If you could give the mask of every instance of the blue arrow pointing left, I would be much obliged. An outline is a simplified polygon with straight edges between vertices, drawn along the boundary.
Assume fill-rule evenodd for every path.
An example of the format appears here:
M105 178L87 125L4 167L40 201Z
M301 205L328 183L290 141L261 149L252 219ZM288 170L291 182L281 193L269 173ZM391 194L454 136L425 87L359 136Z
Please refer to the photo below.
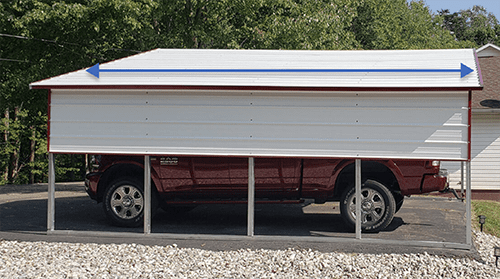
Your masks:
M460 69L99 69L99 63L86 70L86 71L98 78L100 77L100 72L172 72L197 73L204 72L219 73L226 72L240 73L265 72L269 73L276 72L306 72L310 73L312 72L321 73L329 72L331 73L338 72L411 72L459 72L461 79L474 71L474 70L461 63Z
M99 63L97 63L97 64L93 66L86 70L89 73L93 75L98 78L99 78L99 71L100 73Z

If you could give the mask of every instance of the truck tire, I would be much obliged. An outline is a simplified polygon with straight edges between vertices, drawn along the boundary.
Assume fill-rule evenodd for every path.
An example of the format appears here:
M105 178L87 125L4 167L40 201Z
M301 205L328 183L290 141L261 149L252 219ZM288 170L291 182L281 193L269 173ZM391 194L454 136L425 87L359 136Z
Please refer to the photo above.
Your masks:
M123 177L125 178L120 178L111 183L109 187L105 191L103 201L103 208L109 221L114 225L125 227L138 227L143 224L144 208L144 198L143 183L131 177ZM152 191L151 204L151 212L154 213L158 205L158 199L154 191Z
M400 194L395 194L393 195L395 200L396 205L395 212L396 213L400 210L403 205L404 201L404 196L403 196Z
M361 207L361 221L362 231L369 232L377 232L386 228L392 221L395 213L396 205L394 198L390 191L382 184L373 180L367 180L362 184L361 191L362 196ZM355 188L351 187L345 190L341 197L340 206L341 215L346 223L351 229L355 229L356 219L356 205Z

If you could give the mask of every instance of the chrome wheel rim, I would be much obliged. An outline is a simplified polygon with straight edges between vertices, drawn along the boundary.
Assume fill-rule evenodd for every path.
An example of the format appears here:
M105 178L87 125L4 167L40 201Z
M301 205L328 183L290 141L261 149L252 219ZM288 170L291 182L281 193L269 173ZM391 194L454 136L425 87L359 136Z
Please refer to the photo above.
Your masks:
M128 185L122 185L113 192L111 196L111 207L114 213L119 217L123 219L131 219L136 217L140 215L143 209L143 204L144 200L142 194L136 187Z
M365 188L361 190L361 221L362 225L366 226L370 226L375 224L379 221L384 217L385 209L385 202L383 196L377 191L373 189L369 188ZM349 212L354 221L356 219L356 200L355 191L348 199L349 208Z

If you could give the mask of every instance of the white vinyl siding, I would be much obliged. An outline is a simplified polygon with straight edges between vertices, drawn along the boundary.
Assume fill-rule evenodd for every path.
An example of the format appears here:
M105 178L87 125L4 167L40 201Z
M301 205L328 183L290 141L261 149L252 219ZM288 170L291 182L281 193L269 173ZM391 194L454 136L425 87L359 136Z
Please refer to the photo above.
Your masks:
M51 99L50 140L49 151L67 153L169 154L185 155L331 157L445 159L458 160L467 158L467 96L467 92L351 92L334 92L226 91L104 90L52 90Z
M500 190L500 113L483 114L479 113L473 113L472 118L472 137L471 142L472 150L471 174L472 190ZM450 170L450 185L454 188L461 188L459 183L461 179L460 163L444 162L442 167Z

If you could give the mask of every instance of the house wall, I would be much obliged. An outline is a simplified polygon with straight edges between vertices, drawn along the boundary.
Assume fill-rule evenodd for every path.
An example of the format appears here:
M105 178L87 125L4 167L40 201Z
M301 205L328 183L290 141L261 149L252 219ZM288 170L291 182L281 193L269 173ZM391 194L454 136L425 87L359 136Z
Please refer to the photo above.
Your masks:
M471 184L473 190L495 190L500 191L500 113L473 113L472 118L471 154L472 158L471 165ZM460 163L443 162L441 167L449 169L450 175L450 186L454 188L460 188L461 173L460 170Z
M468 92L394 92L323 92L233 91L89 90L52 90L50 109L50 152L75 153L174 154L237 156L351 157L368 158L463 159L467 159L468 115Z

